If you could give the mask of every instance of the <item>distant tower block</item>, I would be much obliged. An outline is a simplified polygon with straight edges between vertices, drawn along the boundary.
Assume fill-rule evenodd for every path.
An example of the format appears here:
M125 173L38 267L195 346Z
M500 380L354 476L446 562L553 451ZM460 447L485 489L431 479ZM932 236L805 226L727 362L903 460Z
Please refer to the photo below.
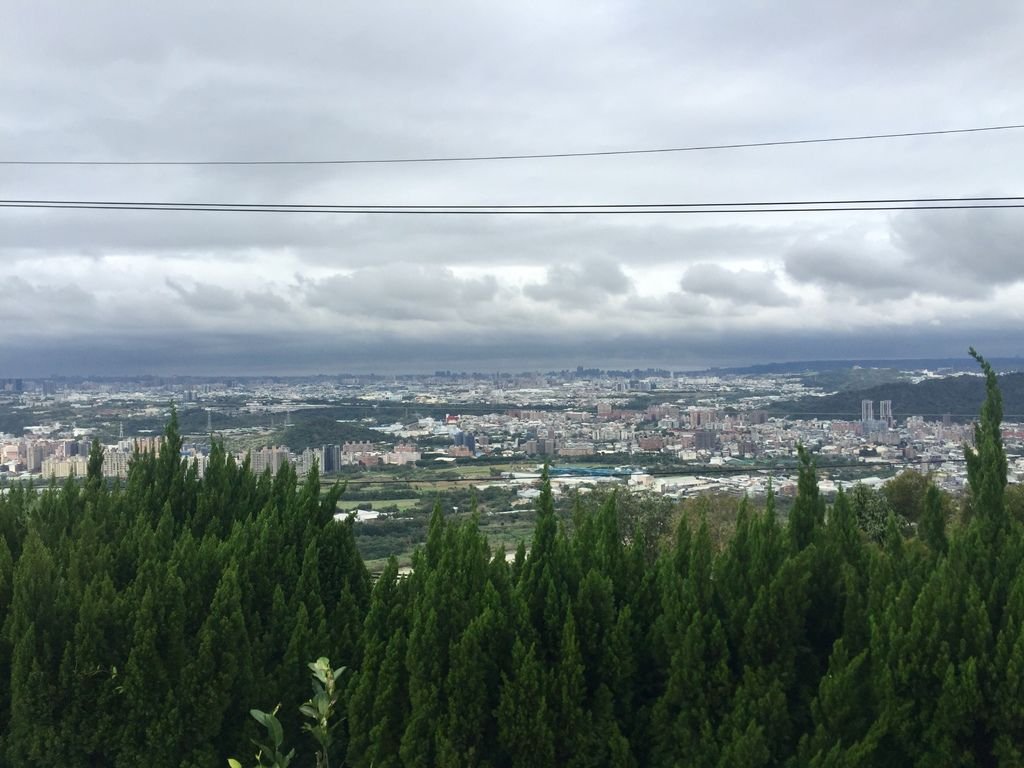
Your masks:
M125 440L124 439L123 422L119 422L119 441Z
M874 415L873 400L862 400L861 407L862 409L861 422L870 422L874 421Z
M207 432L212 434L212 412L209 408L207 411Z
M879 419L885 423L887 427L893 427L892 404L892 400L882 400L879 404Z

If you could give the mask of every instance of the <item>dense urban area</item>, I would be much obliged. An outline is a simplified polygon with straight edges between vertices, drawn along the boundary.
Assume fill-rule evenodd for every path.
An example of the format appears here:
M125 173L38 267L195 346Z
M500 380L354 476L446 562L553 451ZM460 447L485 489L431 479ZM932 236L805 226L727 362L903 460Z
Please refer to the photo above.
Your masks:
M829 394L806 375L674 374L667 371L608 372L579 370L570 372L490 376L439 372L431 376L368 376L267 379L0 380L0 475L10 479L83 477L90 443L97 436L104 446L103 474L123 478L134 451L159 451L160 434L173 406L183 424L185 457L203 474L212 439L221 439L240 462L248 458L256 473L291 462L302 477L316 464L321 475L368 473L406 466L458 469L476 463L509 468L498 477L527 486L544 462L569 469L555 487L599 480L626 481L631 486L675 497L714 490L763 496L769 479L783 496L797 478L792 464L801 443L825 466L862 470L860 481L874 484L902 468L915 467L931 472L937 483L952 491L964 483L963 445L973 439L973 426L963 418L978 402L957 403L946 413L896 412L891 399L860 399L858 412L803 415L792 404ZM883 378L913 382L940 379L940 373L922 371L883 371ZM1011 420L1003 426L1012 453L1024 436L1023 425ZM1012 479L1024 471L1023 463L1011 467ZM847 374L852 380L865 371L852 368ZM825 477L821 487L836 489Z

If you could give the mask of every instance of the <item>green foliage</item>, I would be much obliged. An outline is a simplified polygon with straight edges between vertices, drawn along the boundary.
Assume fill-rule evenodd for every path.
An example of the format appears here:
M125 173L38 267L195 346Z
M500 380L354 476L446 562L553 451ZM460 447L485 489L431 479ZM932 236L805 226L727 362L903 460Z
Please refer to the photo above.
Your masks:
M81 486L71 483L42 491L17 487L0 497L0 750L0 765L211 765L244 748L256 731L238 702L303 699L307 683L282 665L290 653L313 648L352 658L360 639L340 629L361 626L369 600L369 578L355 548L350 525L333 522L336 493L321 495L317 478L301 487L287 470L274 479L256 477L215 446L203 479L180 458L176 414L172 414L159 455L137 454L124 484L101 482L98 473L103 455L93 446L89 475ZM296 729L297 712L279 713L282 726ZM333 743L336 754L344 751L343 739ZM299 624L304 630L292 645Z
M1006 519L1004 507L1004 493L1007 482L1007 460L1002 445L1001 426L1003 410L1002 398L995 373L987 361L971 347L970 354L977 360L985 375L986 397L979 419L975 426L975 448L965 448L971 497L968 511L982 521L986 536L992 541L1001 533Z
M284 732L280 722L276 716L279 706L270 714L257 709L250 710L250 715L266 730L266 738L264 742L254 740L258 750L256 755L257 765L275 768L287 768L295 757L295 749L284 752ZM241 764L236 759L229 759L229 764L234 768L241 768Z
M901 531L907 523L904 517L895 513L887 495L871 489L862 484L857 483L848 494L848 501L858 528L873 542L882 542L886 534L890 520L894 520Z
M303 729L313 737L319 748L315 753L315 764L317 768L329 768L331 750L335 740L335 730L340 722L334 718L341 691L338 681L345 668L333 669L327 657L321 657L307 665L312 673L313 696L299 707L299 712L309 721L303 724ZM270 713L255 709L250 710L250 715L266 732L263 740L252 739L257 748L256 765L271 768L287 768L296 756L295 748L284 752L285 731L277 715L280 709L280 704ZM242 768L242 763L234 758L228 758L230 768Z
M906 470L884 484L881 490L891 510L899 517L913 523L920 521L924 513L925 498L928 490L934 486L928 475L912 470Z
M773 408L798 417L802 414L814 414L820 417L859 419L862 399L892 401L894 415L899 419L905 416L929 414L933 416L949 413L962 419L976 415L989 394L986 382L975 376L952 376L944 378L927 380L917 383L901 382L843 391L833 395L805 397L795 401L777 403ZM999 377L999 388L1011 413L1024 412L1024 373L1007 373Z
M309 447L317 448L326 444L342 444L347 441L368 441L377 444L381 439L381 433L374 431L363 425L346 421L339 422L336 417L318 409L298 411L292 415L294 424L286 429L280 440L294 451L302 451Z

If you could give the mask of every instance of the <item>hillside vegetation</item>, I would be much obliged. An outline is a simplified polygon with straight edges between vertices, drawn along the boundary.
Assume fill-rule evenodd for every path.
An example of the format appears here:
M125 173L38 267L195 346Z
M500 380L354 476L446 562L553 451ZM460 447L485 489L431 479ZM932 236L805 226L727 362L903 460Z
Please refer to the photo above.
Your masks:
M778 403L772 410L787 413L796 418L809 415L860 420L862 400L874 400L877 415L878 401L891 399L894 417L901 418L914 415L939 416L946 414L962 417L976 417L986 396L986 378L969 375L960 375L946 378L926 380L918 383L896 382L824 396L805 397L792 401ZM1017 415L1024 414L1024 373L1009 373L997 377L1007 413Z

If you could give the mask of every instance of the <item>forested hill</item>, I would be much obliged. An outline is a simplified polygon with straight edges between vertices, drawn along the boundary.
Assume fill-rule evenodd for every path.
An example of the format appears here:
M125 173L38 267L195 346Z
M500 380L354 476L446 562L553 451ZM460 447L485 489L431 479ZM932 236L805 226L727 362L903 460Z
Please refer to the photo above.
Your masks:
M891 400L894 417L901 419L908 416L921 415L936 418L948 413L956 417L975 418L985 397L985 378L977 376L961 375L915 383L901 382L884 384L864 389L847 391L821 397L809 396L796 400L779 403L771 410L797 417L807 415L858 420L861 415L861 400L873 400L877 417L879 400ZM1009 373L997 377L1003 395L1005 413L1015 415L1024 414L1024 373Z
M944 370L974 372L975 368L972 359L965 357L953 358L902 358L820 360L776 362L737 367L715 367L707 369L702 373L713 374L755 375L772 374L804 374L848 370L853 367L898 370ZM1016 371L1024 369L1024 358L1019 357L989 358L994 368L1006 371Z

